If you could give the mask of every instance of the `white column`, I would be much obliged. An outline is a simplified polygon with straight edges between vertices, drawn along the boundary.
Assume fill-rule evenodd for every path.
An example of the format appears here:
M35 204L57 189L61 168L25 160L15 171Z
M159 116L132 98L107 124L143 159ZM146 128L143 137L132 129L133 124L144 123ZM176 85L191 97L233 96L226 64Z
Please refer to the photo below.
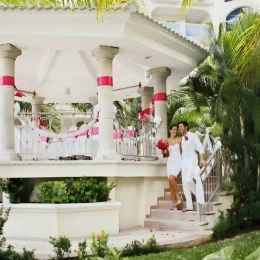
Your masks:
M92 56L96 57L97 63L97 68L98 76L97 80L98 92L98 103L100 107L99 118L99 151L97 157L99 159L121 159L121 156L117 155L115 150L115 146L113 140L113 119L114 121L113 107L113 60L115 56L119 52L119 48L113 47L101 46L97 46L92 52Z
M0 45L0 161L7 161L18 160L17 154L15 153L14 146L14 97L15 75L15 60L22 52L14 46L10 44Z
M154 92L154 88L152 87L146 87L148 86L144 87L138 88L137 92L141 95L142 105L142 110L143 110L147 108L152 108L151 100L153 96Z
M31 103L32 107L32 115L34 116L40 113L41 113L41 107L44 101L44 98L42 97L32 97Z
M153 96L154 92L154 88L153 87L149 87L145 86L147 87L138 88L137 91L140 95L141 97L142 107L142 111L146 110L147 109L152 109L152 105L151 100ZM150 121L152 121L152 115L147 115L146 113L146 118Z
M160 125L157 130L156 139L157 142L160 138L164 139L168 139L167 121L167 111L166 100L167 100L166 93L166 81L169 75L171 75L171 71L168 68L164 67L161 67L157 68L153 68L149 70L150 74L152 77L154 89L154 104L155 116L159 116L162 120Z

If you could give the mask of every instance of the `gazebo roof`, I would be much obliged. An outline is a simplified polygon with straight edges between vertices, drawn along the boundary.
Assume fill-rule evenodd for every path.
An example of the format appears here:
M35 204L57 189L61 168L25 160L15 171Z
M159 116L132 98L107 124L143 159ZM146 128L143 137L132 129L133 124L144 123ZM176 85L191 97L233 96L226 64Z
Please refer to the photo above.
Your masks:
M207 51L199 45L174 32L148 17L138 12L136 6L132 5L123 5L120 9L105 16L103 22L96 22L96 8L78 8L72 9L68 8L20 7L0 6L0 34L1 44L10 43L21 49L24 54L17 59L16 66L16 85L18 89L29 91L36 91L37 95L45 97L47 102L88 102L90 97L95 96L97 91L96 80L97 75L95 58L91 56L91 50L99 45L103 45L119 47L119 54L115 57L113 70L114 84L114 100L137 96L137 87L129 88L141 82L143 86L151 86L152 82L147 72L149 68L166 66L173 72L167 81L167 89L169 90L176 86L178 82L194 69L207 55Z

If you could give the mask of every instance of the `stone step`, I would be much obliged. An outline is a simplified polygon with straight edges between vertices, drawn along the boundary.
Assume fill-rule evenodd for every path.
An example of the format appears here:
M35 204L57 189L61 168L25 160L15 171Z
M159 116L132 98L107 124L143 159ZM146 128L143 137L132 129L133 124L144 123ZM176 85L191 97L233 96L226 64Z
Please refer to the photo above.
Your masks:
M159 209L152 209L151 211L151 215L150 217L166 219L168 218L169 219L180 221L196 221L198 220L198 216L196 211L189 211L184 213L180 210Z
M202 224L201 222L193 221L179 221L170 219L166 219L160 218L152 217L144 220L144 226L146 227L158 229L178 230L185 231L202 231L206 230L206 226L208 225L200 225Z

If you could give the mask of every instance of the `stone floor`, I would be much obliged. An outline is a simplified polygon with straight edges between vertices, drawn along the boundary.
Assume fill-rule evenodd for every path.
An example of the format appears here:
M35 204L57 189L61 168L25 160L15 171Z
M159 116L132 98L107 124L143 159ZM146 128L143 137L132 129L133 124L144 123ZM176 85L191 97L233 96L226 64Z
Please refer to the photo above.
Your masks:
M139 227L129 229L121 230L119 234L111 236L109 240L109 244L115 247L120 250L128 243L134 240L145 240L149 239L153 235L155 235L157 242L161 245L168 245L174 247L186 247L195 246L199 244L207 242L211 240L212 231L185 231L156 229L152 229ZM20 240L12 238L7 239L7 243L13 245L18 252L22 251L22 248L25 247L29 250L36 249L35 254L37 259L49 259L49 254L50 256L52 250L52 246L48 242L48 240L40 240L32 239L29 241ZM78 242L82 241L85 239L90 242L90 237L72 240L72 252L77 248Z

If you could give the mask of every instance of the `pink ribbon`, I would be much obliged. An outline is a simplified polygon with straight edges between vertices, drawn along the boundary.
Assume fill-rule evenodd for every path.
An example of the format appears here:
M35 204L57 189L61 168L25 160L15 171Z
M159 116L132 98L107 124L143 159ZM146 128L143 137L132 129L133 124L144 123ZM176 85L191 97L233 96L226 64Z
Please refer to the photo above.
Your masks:
M114 132L113 139L122 139L123 138L123 134L120 132Z
M14 95L17 97L24 97L25 96L21 91L17 90L17 93Z
M48 142L49 141L49 137L44 136L40 136L41 141L44 142Z
M112 88L113 84L113 78L110 76L101 76L103 77L98 77L97 80L97 84L99 87L102 86L111 86Z
M151 102L153 106L154 104L154 95L151 99Z
M15 80L13 76L12 76L1 76L0 79L0 85L3 86L13 86L14 88L15 84L14 82Z
M146 115L152 115L153 113L153 109L149 108L147 108L143 110L139 113L142 121L144 122L148 122L147 121Z
M135 139L136 135L136 131L134 130L126 130L126 134L131 137L134 137Z
M166 93L156 93L154 96L154 102L157 101L166 101L167 99Z
M93 127L92 130L91 135L99 135L99 127Z

